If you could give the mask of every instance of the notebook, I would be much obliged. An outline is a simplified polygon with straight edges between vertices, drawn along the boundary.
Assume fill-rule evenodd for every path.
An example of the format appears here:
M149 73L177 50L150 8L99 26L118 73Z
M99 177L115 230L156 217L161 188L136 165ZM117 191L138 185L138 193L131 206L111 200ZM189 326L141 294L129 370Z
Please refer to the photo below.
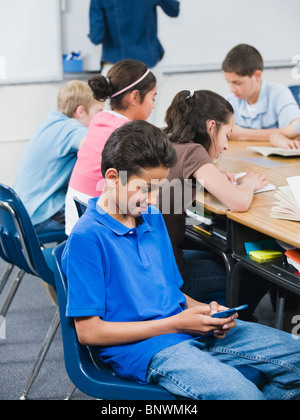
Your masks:
M276 186L272 184L269 184L263 188L259 190L255 191L255 194L276 190ZM246 175L247 173L245 172L243 173L235 174L236 179L240 178Z

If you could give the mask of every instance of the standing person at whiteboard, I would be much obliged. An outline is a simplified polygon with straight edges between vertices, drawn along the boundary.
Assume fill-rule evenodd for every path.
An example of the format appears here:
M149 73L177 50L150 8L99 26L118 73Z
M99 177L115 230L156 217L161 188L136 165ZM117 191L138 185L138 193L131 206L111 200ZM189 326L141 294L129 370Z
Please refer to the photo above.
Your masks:
M104 71L106 66L112 65L124 59L130 59L142 61L151 69L157 65L162 59L164 54L164 50L158 38L157 32L158 28L157 17L157 6L160 6L167 15L171 17L178 17L180 1L174 0L91 0L90 7L90 30L89 37L93 44L97 45L102 44L103 48L102 52L101 67Z

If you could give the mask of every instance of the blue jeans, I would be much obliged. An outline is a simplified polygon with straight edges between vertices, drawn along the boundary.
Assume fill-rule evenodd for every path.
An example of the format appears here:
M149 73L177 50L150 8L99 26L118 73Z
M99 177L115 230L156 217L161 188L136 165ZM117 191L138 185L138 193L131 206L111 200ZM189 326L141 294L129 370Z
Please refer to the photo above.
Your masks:
M148 382L158 384L177 396L183 398L198 400L290 400L300 393L300 340L284 332L261 325L237 320L237 326L222 341L212 338L186 341L174 346L165 349L154 356L149 365L147 378ZM249 366L254 367L262 372L266 378L264 387L260 390L237 370L237 366Z
M219 304L226 305L226 283L227 279L226 274L225 265L221 258L211 252L202 250L184 250L183 258L185 267L184 284L182 288L181 287L182 292L196 300L202 302L218 301Z
M52 217L45 221L34 226L37 235L43 233L60 231L65 229L65 221L64 223L65 216L65 212L64 205L61 210Z

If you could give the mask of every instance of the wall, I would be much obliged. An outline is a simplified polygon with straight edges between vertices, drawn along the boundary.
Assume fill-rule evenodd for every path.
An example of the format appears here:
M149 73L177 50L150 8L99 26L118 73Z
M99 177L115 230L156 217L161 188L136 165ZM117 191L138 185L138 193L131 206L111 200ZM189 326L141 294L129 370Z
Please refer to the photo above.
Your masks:
M63 83L49 83L43 84L0 86L0 182L5 183L12 186L23 151L32 134L40 122L44 119L51 108L56 108L56 98L58 90ZM199 73L168 74L164 76L156 111L156 124L162 127L164 114L174 95L181 90L186 89L196 90L199 89L209 89L225 96L228 92L228 87L221 72L205 72ZM294 85L299 83L293 79L291 69L269 69L265 71L265 79L271 81L287 85Z

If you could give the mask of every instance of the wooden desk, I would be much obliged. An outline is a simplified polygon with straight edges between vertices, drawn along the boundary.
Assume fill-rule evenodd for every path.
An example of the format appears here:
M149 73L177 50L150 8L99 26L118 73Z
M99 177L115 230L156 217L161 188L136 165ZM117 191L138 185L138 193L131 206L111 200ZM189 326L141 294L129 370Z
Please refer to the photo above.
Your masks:
M220 243L214 236L210 238L202 237L211 247L215 247L218 252L223 251L224 255L224 260L228 267L227 272L228 276L227 289L227 306L234 306L238 305L239 284L242 274L242 270L246 269L258 275L279 286L278 305L275 324L277 328L282 328L284 312L284 294L282 290L287 290L300 295L300 277L296 276L291 268L283 261L267 264L254 263L246 253L244 243L272 238L286 243L300 249L300 223L271 218L271 208L276 201L274 197L275 191L255 194L250 209L244 213L236 213L230 211L214 197L208 193L204 194L204 207L218 217L226 220L227 230L227 239ZM286 186L288 177L296 176L300 174L299 163L299 158L262 157L254 152L247 150L248 146L257 145L257 142L230 142L230 150L225 153L223 158L216 166L222 171L226 171L230 173L255 172L266 174L269 182L277 187ZM203 194L197 198L203 204ZM261 146L267 146L269 143L260 143Z
M266 175L270 184L274 184L277 188L288 185L286 179L289 177L300 175L300 158L262 157L254 152L247 150L248 146L257 145L257 142L251 142L231 141L229 144L229 150L224 155L222 159L216 166L222 171L226 171L230 173L255 172ZM205 192L204 197L204 203L205 209L213 213L221 215L226 215L229 209L213 196ZM259 208L273 205L275 201L274 196L275 191L270 192L255 194L250 208ZM281 166L267 167L243 160L244 159L254 159L257 161L267 165L271 162ZM203 195L199 194L197 199L203 205ZM270 144L262 142L260 146L267 146Z
M277 240L279 240L297 248L300 248L300 223L272 218L271 215L271 209L270 205L265 207L255 208L252 207L247 213L240 213L228 212L227 217L231 220L268 236Z

